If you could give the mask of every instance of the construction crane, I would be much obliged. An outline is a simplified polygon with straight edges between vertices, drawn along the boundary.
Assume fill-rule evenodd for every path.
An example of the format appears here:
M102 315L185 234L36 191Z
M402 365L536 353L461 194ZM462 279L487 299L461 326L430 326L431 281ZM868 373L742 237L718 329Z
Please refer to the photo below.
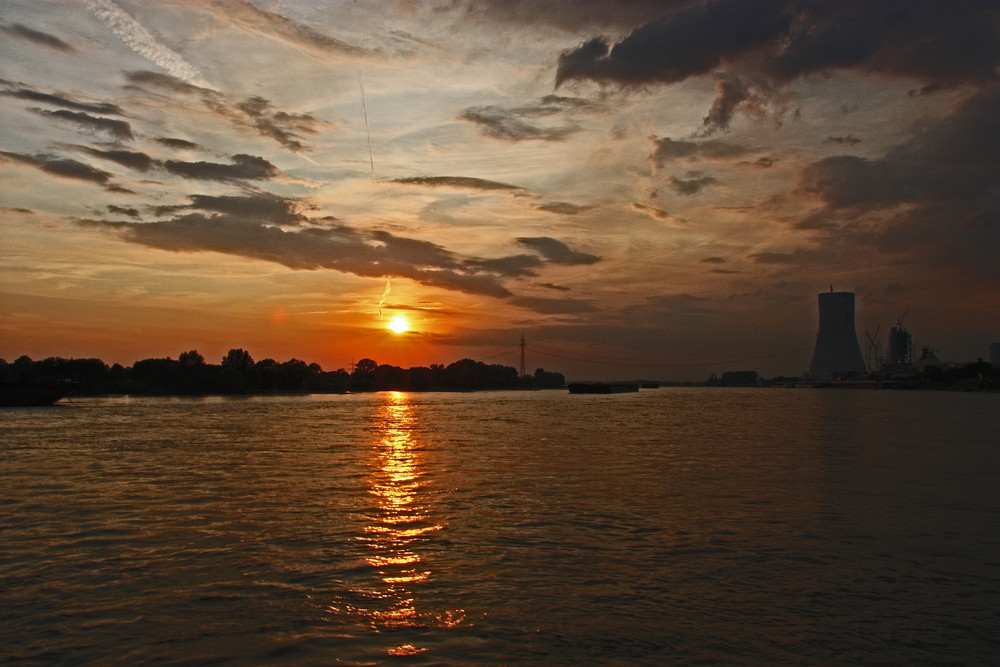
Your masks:
M866 346L867 360L868 369L870 373L874 373L878 371L879 367L879 350L880 346L877 339L881 326L880 324L876 329L874 334L870 334L866 329L865 334L868 342Z

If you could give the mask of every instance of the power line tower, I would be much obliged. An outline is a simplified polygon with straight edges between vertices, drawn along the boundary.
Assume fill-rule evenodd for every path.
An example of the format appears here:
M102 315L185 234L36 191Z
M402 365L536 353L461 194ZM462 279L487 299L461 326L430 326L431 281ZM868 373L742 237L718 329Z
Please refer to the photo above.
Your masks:
M526 347L525 338L522 331L520 342L520 377L524 377L526 375L525 358L525 345Z

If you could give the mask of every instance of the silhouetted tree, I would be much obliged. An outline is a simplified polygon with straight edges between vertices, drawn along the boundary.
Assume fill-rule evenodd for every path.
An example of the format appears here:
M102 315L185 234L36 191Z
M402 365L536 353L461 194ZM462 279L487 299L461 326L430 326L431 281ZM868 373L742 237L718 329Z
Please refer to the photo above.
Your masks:
M352 376L352 386L355 390L364 391L372 390L375 372L379 365L373 360L368 358L364 358L356 363Z
M178 361L183 366L202 366L206 364L203 356L195 350L189 350L191 351L184 352L179 355Z
M223 367L232 368L247 375L252 369L254 365L254 361L249 353L242 349L231 349L222 360L221 364Z

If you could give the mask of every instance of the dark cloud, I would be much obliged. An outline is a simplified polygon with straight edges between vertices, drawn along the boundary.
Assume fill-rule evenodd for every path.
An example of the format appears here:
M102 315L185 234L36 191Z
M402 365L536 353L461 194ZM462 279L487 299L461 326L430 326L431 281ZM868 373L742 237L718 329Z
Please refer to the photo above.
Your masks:
M996 259L1000 253L1000 136L995 121L1000 115L1000 87L994 87L990 92L973 95L954 108L949 116L926 124L908 140L877 159L846 155L827 158L807 166L801 174L800 191L817 196L824 206L798 222L797 227L835 239L875 247L887 253L916 253L922 262L982 272L996 276L1000 266Z
M287 148L294 151L302 151L305 147L297 133L315 134L318 120L309 114L290 114L279 111L273 111L271 103L267 100L258 96L254 96L237 104L236 108L246 114L252 126L258 130L260 134L273 139Z
M669 177L668 184L678 195L691 196L699 193L708 186L717 182L717 178L695 171L689 171L684 179L676 176Z
M145 172L157 166L160 163L146 153L133 151L121 150L100 150L87 147L81 147L83 151L94 157L111 161L134 170Z
M435 244L401 237L383 231L367 232L342 225L329 228L305 227L289 231L248 217L222 214L192 213L167 220L147 223L95 220L79 221L82 225L113 230L130 242L174 252L216 252L273 262L298 270L329 269L367 277L393 277L408 278L422 284L470 293L501 297L511 296L497 275L469 265L465 259Z
M564 202L551 202L535 206L537 210L563 215L574 215L591 210L594 206L573 205L575 204Z
M198 149L201 147L196 143L182 139L176 138L161 137L153 140L169 148L177 150L189 150Z
M557 285L550 283L541 283L536 286L540 287L557 291L566 292L571 291L571 288L565 286Z
M577 124L566 124L554 126L540 126L534 119L548 117L568 111L588 111L599 106L585 99L548 95L535 104L516 107L506 107L495 105L468 108L458 117L480 126L484 133L495 138L511 141L533 140L562 141L582 129Z
M760 79L752 81L733 74L728 74L718 81L716 87L716 96L708 113L703 120L703 134L708 134L720 130L728 129L731 121L737 111L741 110L749 112L759 116L764 115L769 103L770 87Z
M557 86L572 79L635 85L679 82L691 76L708 73L730 58L734 58L786 35L792 20L783 0L721 0L680 7L637 28L619 42L611 46L605 38L596 38L560 56L556 77Z
M45 117L68 121L86 129L107 133L121 140L134 140L130 124L124 121L93 116L82 112L76 112L63 109L52 111L36 108L29 108L32 112Z
M262 136L273 140L290 150L298 152L306 149L302 134L317 134L318 128L331 125L306 113L290 113L274 108L270 101L260 96L254 96L240 100L234 100L214 90L195 86L168 75L146 71L131 71L124 73L131 86L144 89L151 88L163 92L197 97L204 106L212 112L242 127L249 127ZM190 148L196 146L182 140L165 140L158 140L173 148Z
M801 186L803 190L816 194L831 208L876 208L900 204L948 200L968 200L987 195L1000 186L1000 134L996 128L996 118L1000 117L1000 87L987 94L975 95L960 105L947 117L927 126L910 140L888 152L884 157L872 159L853 156L835 156L814 163L803 171Z
M408 185L418 185L432 187L451 187L463 189L490 190L524 190L521 187L499 182L472 177L452 176L427 176L425 177L412 177L392 179L390 182Z
M167 171L185 178L216 181L260 180L273 178L280 172L273 164L261 157L243 154L238 154L231 157L232 165L200 161L192 162L169 160L163 163Z
M534 251L552 263L564 265L587 265L599 262L601 257L573 250L563 242L547 237L522 237L515 240L518 244Z
M302 204L297 200L286 198L263 192L234 196L190 195L191 204L188 208L227 214L234 216L252 217L271 224L286 226L297 226L307 221L306 216L301 213Z
M711 257L706 257L700 260L701 263L708 263L717 264L726 263L726 259L722 257L716 256L709 256Z
M537 275L535 269L542 266L543 262L540 258L534 255L521 254L491 259L471 259L465 260L464 264L472 270L491 273L506 277L524 277Z
M661 138L649 137L655 148L649 159L656 167L661 167L669 161L677 159L697 159L701 158L719 160L742 156L757 150L751 147L718 139L696 140L675 139L668 137Z
M178 94L195 95L210 94L214 91L187 83L175 77L162 73L140 70L138 71L127 71L123 73L126 78L132 86L147 86Z
M56 176L73 179L93 182L106 185L112 174L75 160L47 155L27 155L4 151L0 151L0 157L31 166Z
M822 142L825 144L854 145L861 143L861 140L855 137L851 134L844 136L830 136Z
M107 208L109 212L134 218L139 218L141 215L138 209L131 207L123 207L115 205L108 205Z
M100 103L82 102L64 93L46 93L23 87L11 87L0 91L0 95L41 103L50 104L54 106L66 107L84 112L109 115L124 115L124 111L119 106L109 103Z
M924 93L965 83L979 85L995 83L1000 59L1000 34L997 29L999 3L995 0L898 2L861 0L840 0L834 3L823 0L713 0L679 5L639 27L614 44L599 36L560 56L556 76L557 86L571 80L589 80L631 87L679 82L693 76L720 75L716 98L703 124L707 132L726 128L737 109L762 107L777 88L803 76L843 69L916 80L924 83Z
M72 53L75 51L72 46L60 39L50 34L38 31L19 23L0 26L0 30L12 36L22 39L56 50L66 53Z

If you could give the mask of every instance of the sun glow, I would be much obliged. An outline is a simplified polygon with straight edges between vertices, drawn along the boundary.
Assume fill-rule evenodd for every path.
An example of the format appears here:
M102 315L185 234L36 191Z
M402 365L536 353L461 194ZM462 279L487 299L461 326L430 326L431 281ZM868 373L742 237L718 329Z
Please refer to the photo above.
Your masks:
M408 321L403 316L397 316L390 321L387 326L392 332L399 334L407 331L410 329Z

